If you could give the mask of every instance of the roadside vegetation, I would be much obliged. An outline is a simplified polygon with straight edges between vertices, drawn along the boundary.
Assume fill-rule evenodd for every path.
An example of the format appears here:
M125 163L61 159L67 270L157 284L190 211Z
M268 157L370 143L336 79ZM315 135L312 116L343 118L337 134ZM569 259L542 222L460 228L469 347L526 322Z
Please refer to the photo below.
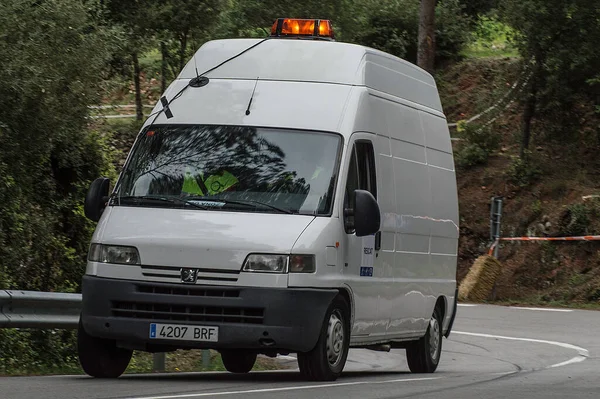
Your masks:
M7 0L0 3L0 245L0 288L78 293L93 224L83 216L83 200L90 182L98 176L109 176L114 181L141 124L163 91L201 44L214 38L264 37L277 17L315 17L332 19L337 40L372 46L416 63L419 0L352 0L316 1L248 0L128 1L106 0ZM454 138L460 201L461 225L458 280L462 280L475 259L487 250L489 243L489 198L504 195L503 236L600 234L600 200L587 196L599 194L600 108L600 10L596 0L441 0L436 6L436 76L449 122L458 124L450 130ZM498 283L497 300L503 303L591 307L600 304L600 243L502 244L499 254L504 269ZM79 373L72 331L0 330L0 374ZM168 355L168 371L201 370L200 351ZM136 353L128 372L150 372L151 354ZM135 118L113 119L90 118L114 113L135 114ZM92 109L88 106L133 104L128 109ZM261 361L257 367L273 368L272 360ZM220 360L216 354L211 367L219 367Z

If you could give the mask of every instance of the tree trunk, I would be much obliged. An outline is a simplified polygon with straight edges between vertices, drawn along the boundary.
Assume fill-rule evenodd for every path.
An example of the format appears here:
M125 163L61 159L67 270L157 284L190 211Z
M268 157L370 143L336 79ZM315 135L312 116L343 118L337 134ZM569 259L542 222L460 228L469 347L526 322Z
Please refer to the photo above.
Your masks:
M420 15L418 38L418 46L417 65L422 68L431 73L433 73L435 61L435 12L436 0L421 0Z
M135 94L136 114L136 118L139 122L143 120L143 107L141 95L141 89L140 78L141 72L138 57L136 52L132 52L132 58L134 66L134 76Z
M168 56L166 44L163 40L160 44L161 48L161 93L164 93L166 89L166 83L167 63L167 58Z
M536 60L536 64L534 67L534 71L527 99L526 99L523 117L523 126L522 139L520 153L520 158L525 160L526 152L528 150L531 134L531 123L535 115L536 108L539 76L541 69L539 65L540 60Z
M187 46L187 42L188 36L187 32L184 32L180 38L180 47L179 62L180 60L179 67L179 72L184 69L185 63L185 53Z

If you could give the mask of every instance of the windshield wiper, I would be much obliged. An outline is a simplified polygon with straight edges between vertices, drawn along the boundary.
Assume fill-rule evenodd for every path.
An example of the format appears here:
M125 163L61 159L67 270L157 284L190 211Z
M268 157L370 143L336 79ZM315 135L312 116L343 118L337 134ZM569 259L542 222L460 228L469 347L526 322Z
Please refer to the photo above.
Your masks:
M146 195L147 196L126 196L113 198L118 202L122 200L132 200L137 202L141 202L143 200L156 201L174 203L178 203L195 207L200 209L207 210L209 209L209 207L203 206L195 203L195 202L177 197L154 196L150 196Z
M272 209L277 211L281 213L290 214L296 214L293 211L277 207L269 204L254 200L233 200L221 198L214 198L192 197L196 200L203 201L220 202L228 204L232 204L243 205L247 206L250 205L257 205Z

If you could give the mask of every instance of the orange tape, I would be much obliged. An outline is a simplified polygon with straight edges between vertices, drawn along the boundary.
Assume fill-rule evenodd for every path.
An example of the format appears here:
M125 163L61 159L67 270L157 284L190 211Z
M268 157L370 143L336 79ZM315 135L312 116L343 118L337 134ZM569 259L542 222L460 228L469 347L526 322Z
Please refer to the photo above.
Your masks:
M600 236L575 236L573 237L515 237L499 238L493 243L488 252L488 255L492 256L493 251L500 241L600 241Z

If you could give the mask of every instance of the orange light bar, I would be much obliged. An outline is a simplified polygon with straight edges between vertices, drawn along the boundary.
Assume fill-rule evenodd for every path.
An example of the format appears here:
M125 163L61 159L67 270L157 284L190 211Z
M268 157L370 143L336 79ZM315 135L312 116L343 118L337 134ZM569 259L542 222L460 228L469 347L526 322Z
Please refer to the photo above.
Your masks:
M271 36L280 37L304 37L321 38L333 41L334 37L333 29L330 20L307 19L280 18L272 25Z

